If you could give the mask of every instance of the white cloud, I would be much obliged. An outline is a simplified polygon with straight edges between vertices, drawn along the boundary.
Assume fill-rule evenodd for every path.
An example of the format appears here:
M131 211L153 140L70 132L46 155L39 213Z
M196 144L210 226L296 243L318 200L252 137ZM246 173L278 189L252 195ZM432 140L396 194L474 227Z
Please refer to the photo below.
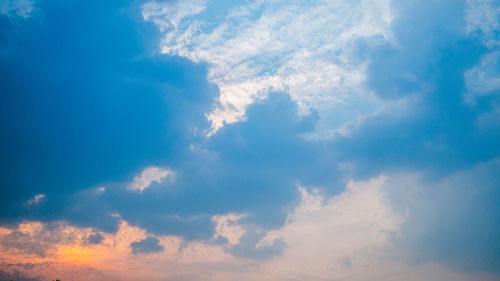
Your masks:
M177 1L173 3L164 3L152 2L148 3L143 6L143 16L145 20L149 20L157 24L162 32L174 30L178 28L180 23L182 19L188 16L197 14L203 11L205 7L204 6L205 1L198 1L194 0L192 1Z
M265 281L286 280L328 280L351 281L398 281L402 280L415 281L423 280L438 281L495 280L494 276L482 273L468 273L456 271L433 262L406 263L395 247L393 238L401 235L400 230L408 215L405 210L398 214L386 196L387 189L387 184L392 179L383 175L367 181L357 182L349 182L345 192L328 199L315 189L299 188L302 195L301 204L290 212L284 227L270 232L259 242L258 246L266 246L276 239L283 239L286 245L283 254L264 261L255 263L247 262L246 266L234 270L222 272L213 280L261 280Z
M475 97L485 95L492 94L496 94L495 90L500 89L500 73L499 69L500 57L500 51L494 51L487 54L483 56L478 64L472 68L466 71L464 75L465 80L467 89L466 100L470 103L474 102Z
M215 231L213 239L222 238L226 238L229 245L235 245L239 243L240 239L246 232L244 228L237 223L239 219L241 219L244 215L229 214L225 215L221 215L213 216L212 220L215 224Z
M265 244L278 238L283 239L287 246L282 256L277 258L269 264L264 266L265 270L283 279L292 278L296 276L309 276L304 280L328 280L332 279L343 280L354 274L361 274L372 269L368 268L383 259L383 250L390 246L390 236L397 232L404 218L394 213L390 206L386 204L382 190L385 177L379 177L367 182L350 182L345 192L328 200L316 191L308 191L304 188L300 189L302 196L302 202L289 216L285 225L282 229L269 233L260 243Z
M23 18L27 18L31 16L32 12L34 11L34 7L35 1L33 0L2 0L0 3L0 13L9 17L18 16Z
M498 1L492 0L467 0L467 7L466 14L467 26L466 28L468 33L480 30L488 36L500 27L500 5Z
M179 1L176 5L152 2L143 6L143 19L155 22L165 34L161 46L163 53L185 57L195 62L207 62L209 66L208 79L220 88L219 106L213 111L207 114L214 130L228 123L239 121L244 117L246 107L257 100L265 98L269 91L287 91L305 113L310 108L315 108L319 113L343 106L351 100L366 101L366 97L359 90L363 81L366 62L352 56L353 46L357 39L374 36L389 39L391 35L389 27L392 18L389 0L337 1L292 2L288 1L247 1L243 6L217 11L223 15L216 18L209 9L217 9L221 3L214 1L206 3L202 1Z
M168 176L172 176L175 174L172 170L159 167L152 166L144 169L139 175L135 177L133 182L129 185L129 189L142 191L150 186L154 182L161 183L164 178Z
M45 198L45 194L38 194L33 197L33 198L28 201L28 204L30 204L34 205L40 203L40 201L41 201Z

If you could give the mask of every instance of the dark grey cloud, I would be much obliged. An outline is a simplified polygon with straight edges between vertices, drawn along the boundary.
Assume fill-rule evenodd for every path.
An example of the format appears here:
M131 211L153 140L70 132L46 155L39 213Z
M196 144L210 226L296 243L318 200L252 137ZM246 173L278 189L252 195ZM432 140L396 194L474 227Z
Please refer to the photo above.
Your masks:
M193 147L177 165L168 165L176 172L174 180L159 184L145 190L140 194L126 190L119 184L102 195L103 200L114 205L114 209L128 222L145 228L155 234L168 234L181 235L189 239L209 239L213 233L212 215L231 213L249 213L241 222L266 228L274 228L282 225L286 216L286 208L298 201L297 183L322 186L333 193L341 191L342 185L332 158L329 156L326 142L312 142L304 138L304 134L312 131L317 118L315 114L299 118L297 104L291 101L287 94L273 94L266 101L252 105L247 112L248 121L227 125L211 138L192 143Z
M104 239L104 237L99 233L93 233L95 234L91 234L87 239L87 242L90 244L100 244Z
M212 215L230 212L249 212L247 220L265 227L279 227L286 216L285 207L297 200L296 183L321 185L334 193L340 190L338 175L324 143L307 141L301 136L313 130L318 117L314 114L300 118L296 104L285 94L275 94L266 101L248 108L248 121L225 126L213 137L206 139L202 133L209 125L204 114L210 110L218 90L206 81L205 66L174 57L151 55L149 48L157 47L155 40L143 42L143 36L157 38L150 25L142 22L137 3L109 2L97 4L92 1L59 3L42 0L37 7L39 14L15 26L8 20L2 21L1 84L3 102L0 106L0 147L7 152L0 161L1 180L0 223L7 225L26 219L48 222L63 220L71 224L108 232L116 232L120 217L155 234L181 235L189 239L208 239L213 232ZM158 184L140 194L127 190L126 185L143 169L152 165L170 167L176 172L175 182ZM26 203L34 196L43 193L46 197L36 205ZM94 188L106 184L107 191L97 195Z
M15 270L11 272L0 270L0 281L14 281L12 280L19 281L39 281L43 280L42 277L38 277L34 278L28 277L23 273Z
M161 252L165 249L164 248L163 246L159 244L159 242L158 238L152 236L148 236L148 237L144 239L139 241L133 242L130 245L133 254L146 253L154 253Z
M48 225L44 226L40 229L27 233L17 230L15 230L5 236L0 240L0 244L7 249L14 249L21 252L21 253L38 255L40 257L45 257L50 254L51 250L60 243L68 243L76 240L76 237L67 234L59 230L59 225Z
M25 20L14 23L0 14L0 143L0 149L4 152L0 160L0 223L4 225L15 223L23 219L49 221L66 219L72 224L95 227L105 231L117 231L118 220L110 214L109 206L101 205L88 208L86 201L75 202L74 194L104 183L122 181L149 165L157 165L172 159L187 148L187 141L195 127L207 127L203 113L209 110L215 89L205 81L206 72L203 66L193 64L184 59L154 55L152 49L156 50L158 36L152 24L143 23L139 8L140 2L124 1L67 1L63 2L37 1L36 6L37 13ZM47 195L41 204L27 204L28 200L41 193Z

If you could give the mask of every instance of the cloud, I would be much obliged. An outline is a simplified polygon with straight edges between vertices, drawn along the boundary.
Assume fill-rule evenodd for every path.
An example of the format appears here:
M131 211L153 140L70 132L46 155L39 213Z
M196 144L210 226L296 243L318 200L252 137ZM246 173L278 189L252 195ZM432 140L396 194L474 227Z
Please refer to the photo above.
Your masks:
M28 281L39 281L43 279L41 277L35 278L31 278L27 277L19 271L7 272L0 270L0 280L9 280Z
M242 215L229 214L227 215L218 215L213 217L212 219L216 225L215 228L213 239L225 239L229 245L234 245L239 243L240 239L245 233L245 229L241 226L237 224L238 220L244 216Z
M177 236L151 236L143 229L131 226L123 220L117 233L103 233L104 240L98 244L90 244L86 242L93 230L61 224L59 229L46 228L46 232L62 233L73 232L77 238L72 241L54 244L54 254L37 260L38 264L25 266L26 262L34 258L26 253L9 251L9 256L4 257L19 266L11 267L0 264L0 268L17 269L29 276L60 276L61 280L88 280L89 276L105 280L126 280L140 278L163 280L266 280L356 280L360 281L377 280L401 280L401 275L407 280L461 280L496 280L496 276L482 272L470 272L444 267L433 261L408 262L408 252L401 253L401 248L395 238L415 237L405 235L408 226L423 226L412 222L414 216L422 218L422 210L439 206L433 204L421 206L422 200L412 192L409 198L402 196L409 189L403 189L401 183L409 185L417 180L396 176L382 176L365 181L350 181L345 191L330 198L316 188L299 186L300 200L298 205L288 210L285 226L272 231L257 233L252 225L238 224L248 233L241 237L238 244L229 248L225 245L212 245L210 241L183 241ZM7 235L16 231L0 228L0 233ZM437 226L421 221L428 231ZM23 232L28 234L33 227L27 224ZM439 196L435 202L443 205L443 197ZM422 187L432 192L436 186ZM409 212L400 206L412 206ZM230 220L239 216L227 215ZM414 200L412 204L407 204L407 199ZM488 174L486 169L481 172Z
M247 110L248 121L230 124L219 130L217 134L207 139L191 143L191 148L177 165L168 165L175 170L175 181L155 184L161 188L147 189L139 196L125 190L122 184L118 183L107 188L106 192L98 196L88 196L88 200L94 205L108 208L133 225L148 229L154 235L181 235L188 239L212 239L217 222L212 221L214 216L232 214L247 214L240 220L245 224L254 224L264 228L272 228L281 226L286 215L285 208L299 198L295 186L297 181L313 184L322 185L332 193L338 192L342 187L342 179L336 176L336 167L323 142L311 142L302 136L313 130L318 115L299 116L297 105L285 94L273 94L265 101L253 105Z
M87 239L88 243L93 244L100 244L104 239L104 238L101 234L97 233L93 234L91 234Z
M139 175L135 177L133 182L130 184L129 188L133 190L137 190L142 191L150 186L154 182L161 183L164 178L168 176L173 176L174 172L168 169L164 169L159 167L156 167L148 167L143 170Z
M476 98L480 98L486 95L495 95L500 88L500 67L498 66L500 59L500 51L493 51L483 56L478 64L464 73L464 75L467 91L466 97L468 102L472 104L477 104Z
M146 253L154 253L161 252L165 249L164 248L163 246L159 244L159 242L158 238L152 236L148 236L148 237L144 239L139 241L133 242L130 245L133 254Z
M497 278L498 166L500 136L498 82L498 29L495 2L433 1L388 2L384 1L291 3L249 1L240 6L208 2L137 3L41 2L30 20L13 23L4 15L0 16L0 96L0 149L6 153L0 160L0 196L0 223L2 227L2 251L8 259L51 259L55 271L78 263L77 272L108 271L110 281L126 272L126 279L139 276L144 268L151 270L151 279L200 279L208 271L213 280L299 279L390 280L485 280ZM130 253L156 252L150 260ZM167 54L154 54L159 44ZM412 201L413 192L426 195ZM396 199L386 203L385 192ZM165 181L174 170L175 181Z
M39 223L34 223L32 224L26 223L20 225L17 230L12 231L7 235L1 237L0 242L6 253L7 252L17 252L35 255L40 257L44 257L54 253L56 245L70 243L77 239L74 232L68 231L65 232L61 231L61 224L47 225Z
M36 0L5 0L0 3L0 14L4 15L10 18L17 17L25 18L29 18L35 9Z
M281 255L287 246L283 239L279 238L275 239L271 242L264 245L259 245L259 241L264 237L265 233L260 229L249 229L241 238L238 244L225 247L226 251L234 256L247 258L258 259L264 260L273 258Z
M494 34L495 30L496 30L500 27L498 21L500 17L500 6L497 2L490 0L466 0L467 5L466 16L467 24L466 29L468 33L474 32L480 30L488 37ZM494 43L492 42L488 42L489 44ZM490 40L493 38L487 38Z
M195 62L208 62L208 79L217 85L221 91L217 107L207 115L212 123L212 129L217 130L225 124L242 120L246 109L250 104L263 98L271 91L287 91L305 113L310 107L322 113L333 109L344 108L344 103L361 102L367 97L359 89L364 79L364 70L366 63L350 56L353 43L360 38L378 36L388 39L390 35L389 27L392 17L389 1L365 1L357 2L347 1L303 3L290 3L286 1L250 1L239 6L222 4L215 1L182 1L177 4L152 2L142 6L142 13L145 20L154 22L164 35L161 45L163 53L185 57Z
M366 265L381 262L385 258L377 255L389 249L391 236L399 230L404 217L393 212L390 206L386 204L382 187L387 178L382 176L366 182L349 182L345 191L339 195L328 199L317 190L300 187L301 197L301 203L289 215L283 228L270 232L260 241L258 246L263 246L279 238L287 245L282 255L276 258L268 264L264 264L263 268L270 269L274 267L283 269L274 273L276 278L293 278L293 276L307 276L321 280L331 278L342 280L348 276L355 276L376 270L371 269ZM385 268L381 270L389 275L389 269ZM351 267L346 267L346 260L350 261ZM365 274L365 280L369 280Z
M332 141L332 146L338 153L339 161L353 163L357 175L370 177L382 172L400 170L427 171L430 175L437 176L472 167L476 164L494 159L500 152L494 144L500 140L497 128L498 124L491 122L485 127L479 125L482 116L494 113L498 107L498 95L474 95L477 100L474 106L464 100L467 95L466 78L480 69L486 70L480 60L492 55L493 50L484 46L481 37L466 34L465 29L466 23L464 17L458 17L466 8L463 2L458 1L453 4L422 5L419 1L396 5L394 10L398 15L393 23L393 28L396 45L381 43L378 47L365 49L372 61L369 66L367 74L367 83L380 97L389 100L397 100L401 103L396 110L385 110L374 116L368 117L351 128L349 136L339 136ZM440 14L431 20L422 23L420 18ZM444 25L443 19L449 19Z
M143 22L137 6L132 3L106 3L95 9L95 2L68 1L64 4L41 0L37 5L37 13L28 21L12 24L2 15L0 68L2 101L0 108L0 146L5 153L0 161L2 172L0 185L13 187L0 190L0 224L13 224L25 219L47 221L59 220L63 217L79 225L93 224L105 231L116 231L119 222L110 215L112 211L104 205L96 204L89 208L92 195L82 191L117 182L131 181L134 174L148 167L164 167L189 148L188 139L197 137L192 132L209 126L204 116L216 91L205 79L206 72L202 66L193 64L184 59L155 55L153 51L157 45L155 28ZM26 207L26 202L39 194L44 194L45 198L37 204ZM74 202L79 195L82 202Z
M35 195L33 199L28 200L28 204L36 204L41 203L39 202L45 198L45 194L38 194L36 195Z
M484 272L492 272L498 275L500 266L500 244L497 238L500 234L500 215L498 201L500 194L498 187L500 182L500 159L495 159L466 170L454 173L437 181L423 180L419 174L408 174L396 175L385 183L385 187L392 206L400 213L408 213L408 217L401 228L401 234L394 238L401 257L410 262L417 264L429 261L435 261L461 271Z

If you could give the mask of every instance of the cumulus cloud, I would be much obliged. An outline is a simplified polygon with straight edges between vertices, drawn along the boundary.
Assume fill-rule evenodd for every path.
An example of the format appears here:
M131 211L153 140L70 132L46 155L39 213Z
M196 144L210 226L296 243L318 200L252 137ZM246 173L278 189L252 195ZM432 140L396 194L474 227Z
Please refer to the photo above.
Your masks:
M196 128L209 126L203 114L209 110L211 98L216 91L205 80L206 70L201 66L197 66L184 59L156 55L148 51L157 43L142 38L154 35L157 31L137 17L140 8L130 3L107 2L96 9L93 2L68 1L64 4L44 2L37 6L41 13L33 14L33 19L22 23L26 28L20 28L0 14L0 52L1 94L3 102L0 106L0 147L6 152L0 160L2 171L1 186L13 186L9 189L2 189L0 199L0 222L14 223L27 217L44 221L59 220L62 216L81 225L88 225L90 219L105 231L117 230L117 222L108 215L114 212L102 204L90 204L93 194L87 194L81 190L128 181L133 173L153 166L164 167L189 148L188 142ZM26 209L26 202L38 194L46 194L44 199ZM147 180L143 179L136 187L143 188ZM82 43L102 42L91 47Z
M176 166L171 166L175 171L175 181L157 184L166 188L149 189L140 196L123 190L119 185L98 197L94 196L88 200L100 200L101 204L108 206L130 223L147 229L156 235L181 235L189 239L209 239L213 237L217 222L213 222L213 217L222 214L247 214L238 220L244 223L252 223L264 228L278 227L284 223L286 206L292 203L298 195L295 187L297 179L304 183L322 185L332 193L337 193L342 187L339 183L343 180L336 176L336 169L324 142L312 142L303 137L304 133L312 132L318 115L299 116L297 104L290 100L289 96L282 94L273 94L267 100L248 107L248 121L230 124L220 129L217 134L208 139L192 143L192 148L184 156L182 163Z
M397 170L424 170L434 175L440 175L466 168L495 158L500 152L494 143L498 141L497 125L493 122L484 127L478 125L482 115L495 112L498 102L498 95L473 95L477 103L473 106L466 102L467 84L464 76L469 78L478 72L478 65L491 50L485 47L481 38L467 35L465 31L466 21L463 17L457 17L466 7L463 2L458 1L452 5L442 3L434 5L422 5L418 2L399 3L393 7L398 16L393 23L394 38L398 44L382 44L365 50L372 57L367 73L367 85L383 99L402 101L399 110L391 111L382 111L375 116L371 116L356 124L351 130L349 136L339 136L332 141L332 147L339 152L339 161L353 164L358 176L373 176L379 173ZM420 18L428 16L432 15L432 20L422 23ZM443 19L449 19L444 25Z

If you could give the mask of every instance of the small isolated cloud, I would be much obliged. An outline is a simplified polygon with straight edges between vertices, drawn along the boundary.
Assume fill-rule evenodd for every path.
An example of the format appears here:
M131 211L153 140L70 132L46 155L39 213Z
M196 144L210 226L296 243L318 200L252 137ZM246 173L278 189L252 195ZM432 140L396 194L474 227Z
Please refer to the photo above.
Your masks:
M164 247L163 246L159 244L159 242L158 238L152 236L148 236L148 237L142 240L133 242L130 245L133 254L146 253L158 253L163 251Z
M41 201L45 198L45 194L38 194L33 197L33 198L28 201L28 204L34 205L40 203L40 201Z
M141 174L135 177L133 182L129 185L129 189L142 191L150 186L154 182L161 183L164 178L170 175L171 177L175 173L169 169L165 169L158 167L153 166L144 169Z

